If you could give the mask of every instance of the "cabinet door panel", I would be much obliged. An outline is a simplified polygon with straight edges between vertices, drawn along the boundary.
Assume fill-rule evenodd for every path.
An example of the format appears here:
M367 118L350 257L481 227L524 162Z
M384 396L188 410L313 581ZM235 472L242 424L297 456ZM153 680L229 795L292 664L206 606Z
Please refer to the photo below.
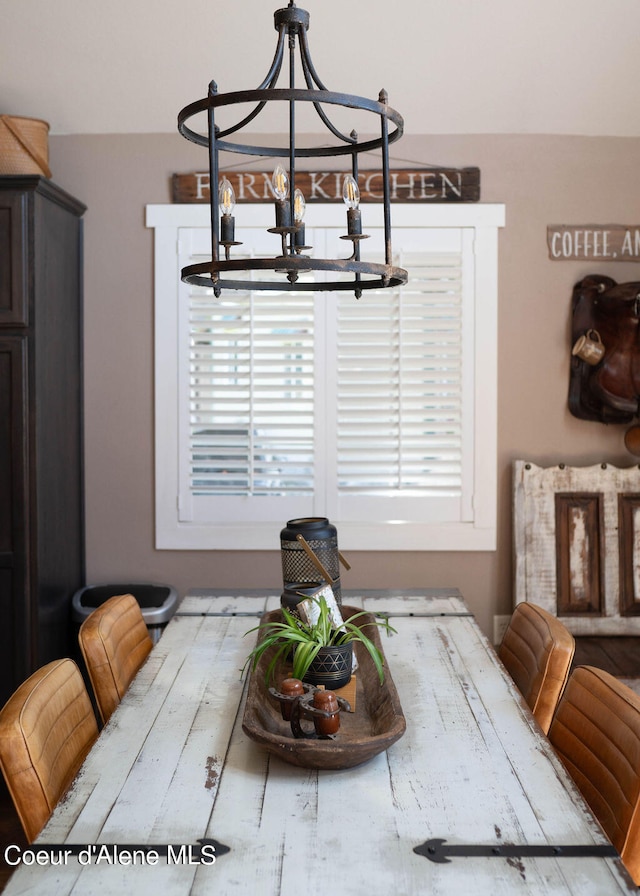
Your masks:
M27 492L25 462L25 446L27 437L26 390L26 341L20 337L0 337L0 494L3 498L0 502L0 614L5 635L0 653L0 706L29 671L32 651L28 636L30 628L28 624L29 605L28 596L28 548L26 529Z
M23 325L27 323L28 306L27 297L28 279L26 271L27 252L22 250L26 247L24 205L27 200L24 195L8 192L0 194L0 326L8 326Z

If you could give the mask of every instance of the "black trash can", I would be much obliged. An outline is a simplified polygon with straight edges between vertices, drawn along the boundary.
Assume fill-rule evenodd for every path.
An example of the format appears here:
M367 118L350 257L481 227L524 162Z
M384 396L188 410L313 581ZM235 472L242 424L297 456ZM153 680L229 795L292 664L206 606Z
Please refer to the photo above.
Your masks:
M72 599L72 621L74 625L76 641L80 626L93 610L115 595L132 594L140 605L142 614L154 644L159 640L163 630L176 611L178 603L178 592L170 585L147 583L129 583L127 584L111 584L86 586L75 593Z

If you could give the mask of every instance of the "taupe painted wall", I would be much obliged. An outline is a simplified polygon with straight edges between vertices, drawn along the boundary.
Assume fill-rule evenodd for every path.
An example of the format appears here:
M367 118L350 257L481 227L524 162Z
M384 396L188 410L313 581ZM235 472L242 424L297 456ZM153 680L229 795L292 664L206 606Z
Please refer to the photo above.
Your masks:
M636 48L640 27L640 5L634 0L500 0L432 2L421 0L350 0L346 3L311 0L303 5L310 12L309 45L315 67L327 88L373 98L385 87L391 105L403 114L407 133L471 134L548 133L640 136L640 57ZM256 88L266 75L277 44L272 12L278 5L259 0L230 3L225 0L192 0L187 4L141 0L117 0L107 6L75 0L3 0L0 39L1 112L45 118L54 134L172 133L179 108L205 94L212 77L222 92ZM263 131L288 125L275 125L267 108L251 125ZM297 107L297 130L313 130L317 123L305 127L305 112ZM362 127L349 116L348 129ZM285 71L279 87L288 83Z
M637 224L640 205L640 138L489 136L405 137L397 146L395 164L477 165L481 168L483 201L506 203L507 225L500 237L499 361L498 550L491 553L466 553L396 552L351 554L352 571L344 575L343 587L458 586L486 632L491 635L493 614L511 610L511 461L522 457L544 464L609 462L627 466L636 461L623 447L624 427L578 421L567 410L570 302L573 283L588 273L602 272L620 281L640 279L640 265L616 263L551 262L546 253L547 224L618 223ZM170 202L170 174L204 168L203 151L175 135L165 135L51 136L49 153L54 180L88 205L85 221L85 379L87 574L88 583L145 580L173 583L181 593L194 586L280 587L279 532L274 531L274 551L257 553L156 551L154 547L153 390L153 233L144 227L145 204Z

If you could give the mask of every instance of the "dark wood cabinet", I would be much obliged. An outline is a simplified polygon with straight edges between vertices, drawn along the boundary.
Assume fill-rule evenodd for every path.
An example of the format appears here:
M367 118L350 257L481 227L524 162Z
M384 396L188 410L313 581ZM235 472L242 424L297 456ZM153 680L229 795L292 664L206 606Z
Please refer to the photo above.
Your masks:
M54 658L70 654L70 604L73 593L84 584L84 553L82 380L82 216L86 207L47 179L33 176L0 176L0 705L33 670Z

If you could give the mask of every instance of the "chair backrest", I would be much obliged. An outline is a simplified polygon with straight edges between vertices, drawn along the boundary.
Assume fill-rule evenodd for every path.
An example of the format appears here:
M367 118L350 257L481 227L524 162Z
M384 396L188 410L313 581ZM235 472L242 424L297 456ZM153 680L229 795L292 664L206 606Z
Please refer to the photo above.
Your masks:
M11 796L28 840L33 841L47 821L51 813L75 776L98 735L98 728L92 705L81 674L76 664L71 659L60 659L45 665L26 680L9 699L0 712L0 765Z
M572 635L558 619L530 601L517 604L498 650L499 656L533 713L544 733L548 732L552 717L568 677L575 650L575 641Z
M549 732L551 743L620 856L636 884L640 886L640 698L627 686L608 673L590 666L579 666L573 671L559 704Z
M151 650L153 644L138 603L131 593L112 597L94 611L83 623L79 632L79 643L103 722L106 723L126 692L130 684Z

